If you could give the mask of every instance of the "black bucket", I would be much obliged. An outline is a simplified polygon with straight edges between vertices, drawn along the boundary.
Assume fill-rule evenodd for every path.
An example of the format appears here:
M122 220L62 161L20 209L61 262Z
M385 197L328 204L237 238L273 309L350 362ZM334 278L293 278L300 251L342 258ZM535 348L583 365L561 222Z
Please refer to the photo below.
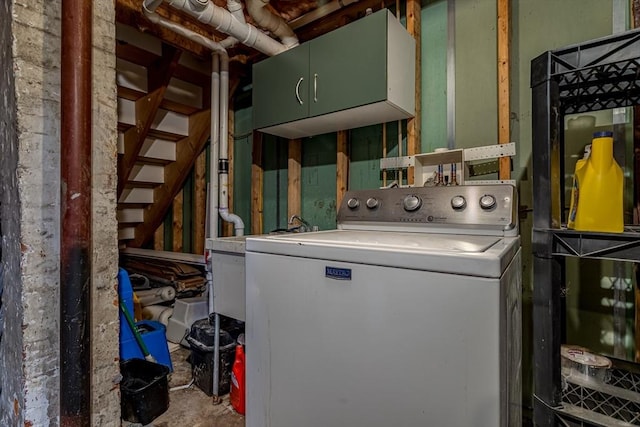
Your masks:
M170 371L167 366L141 359L131 359L120 363L121 373L123 377L120 385L121 395L121 414L123 420L135 423L148 424L167 410L169 406L168 381L167 377Z
M209 321L209 319L203 319L195 322L192 326L190 334L186 339L191 348L191 357L192 371L195 385L210 396L213 394L213 366L214 338L215 334L213 325ZM230 389L231 371L233 365L235 354L235 341L229 333L221 329L219 336L219 372L218 395L223 395L229 393Z

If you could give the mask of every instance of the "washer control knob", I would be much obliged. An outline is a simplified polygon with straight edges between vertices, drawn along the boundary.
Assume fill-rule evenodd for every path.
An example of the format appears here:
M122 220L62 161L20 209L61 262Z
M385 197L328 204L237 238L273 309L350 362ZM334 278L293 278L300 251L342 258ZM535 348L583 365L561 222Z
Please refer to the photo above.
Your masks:
M379 205L379 201L375 198L373 197L371 197L367 199L366 204L367 208L371 209L375 209Z
M480 198L479 203L481 208L485 210L488 210L492 208L496 205L496 200L494 196L490 195L484 195Z
M351 209L355 209L360 206L360 201L356 198L350 198L347 202L347 206Z
M464 209L466 206L466 201L464 197L459 195L455 196L451 199L451 205L453 209L458 210Z
M408 195L404 198L403 203L404 209L409 212L415 211L416 210L420 208L422 204L422 201L418 196L414 195Z

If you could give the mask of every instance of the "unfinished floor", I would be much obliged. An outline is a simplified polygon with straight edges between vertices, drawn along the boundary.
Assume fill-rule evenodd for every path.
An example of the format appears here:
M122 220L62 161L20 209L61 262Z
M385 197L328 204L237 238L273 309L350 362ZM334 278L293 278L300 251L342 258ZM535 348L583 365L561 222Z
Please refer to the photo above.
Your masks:
M146 427L172 427L179 426L202 427L244 427L246 418L234 411L229 401L229 394L223 396L221 403L214 405L211 398L193 384L190 388L170 392L170 402L169 409ZM174 369L169 381L169 388L188 384L192 378L191 371L191 366L187 360L190 353L188 349L181 347L171 352L171 357ZM142 425L124 422L123 427L138 427Z

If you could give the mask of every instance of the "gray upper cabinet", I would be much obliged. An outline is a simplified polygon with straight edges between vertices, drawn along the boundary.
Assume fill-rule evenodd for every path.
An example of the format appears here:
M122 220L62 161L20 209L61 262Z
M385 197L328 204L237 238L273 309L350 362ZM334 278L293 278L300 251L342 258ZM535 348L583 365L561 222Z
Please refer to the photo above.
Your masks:
M289 138L296 138L413 117L415 110L415 41L388 10L384 9L276 56L253 65L253 106L254 128L263 132Z

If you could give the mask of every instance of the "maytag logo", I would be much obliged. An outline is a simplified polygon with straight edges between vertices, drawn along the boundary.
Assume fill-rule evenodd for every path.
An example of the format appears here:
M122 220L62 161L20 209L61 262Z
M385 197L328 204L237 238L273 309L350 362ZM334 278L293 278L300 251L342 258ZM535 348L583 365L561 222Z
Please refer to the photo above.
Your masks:
M325 269L325 276L332 279L341 280L351 280L351 269L341 268L326 266Z

